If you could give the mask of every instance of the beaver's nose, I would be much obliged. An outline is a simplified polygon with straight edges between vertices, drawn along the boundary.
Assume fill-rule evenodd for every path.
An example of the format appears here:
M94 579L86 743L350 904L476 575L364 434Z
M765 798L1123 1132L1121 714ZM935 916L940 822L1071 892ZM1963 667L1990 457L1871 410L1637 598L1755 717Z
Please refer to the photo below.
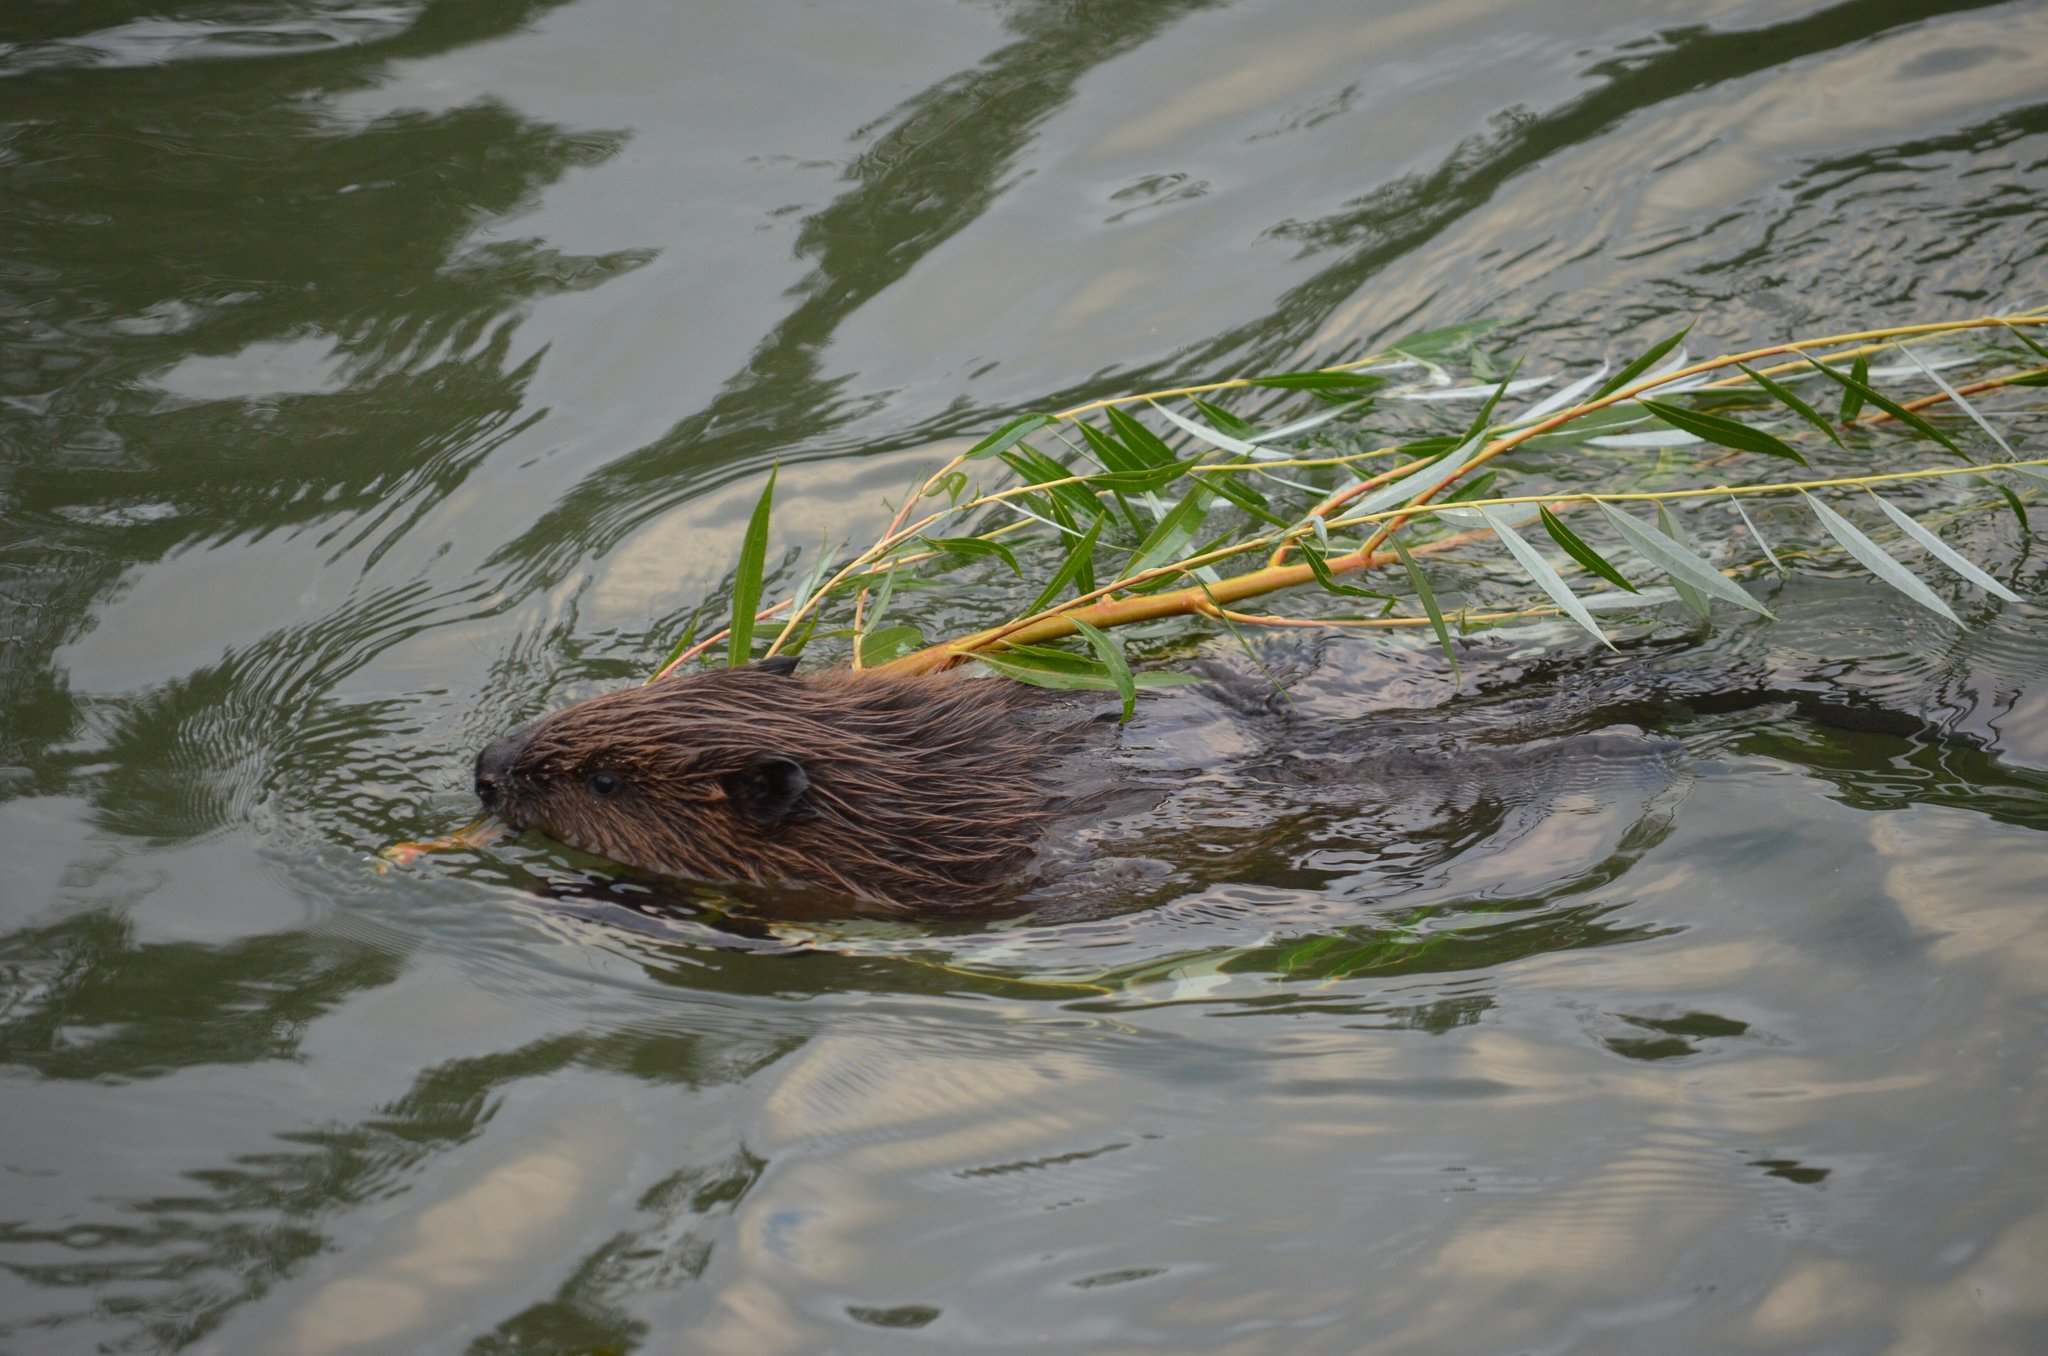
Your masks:
M500 807L511 770L517 761L520 749L517 737L501 740L485 748L477 758L474 783L476 795L486 810L496 812Z

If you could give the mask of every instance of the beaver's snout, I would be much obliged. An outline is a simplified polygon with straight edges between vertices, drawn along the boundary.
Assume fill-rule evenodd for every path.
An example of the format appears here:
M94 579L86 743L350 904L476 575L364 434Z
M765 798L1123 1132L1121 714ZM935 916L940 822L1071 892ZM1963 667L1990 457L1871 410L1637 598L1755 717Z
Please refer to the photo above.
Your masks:
M477 758L474 785L477 797L487 811L498 814L506 802L509 780L522 752L523 742L521 736L516 735L498 741L483 749Z

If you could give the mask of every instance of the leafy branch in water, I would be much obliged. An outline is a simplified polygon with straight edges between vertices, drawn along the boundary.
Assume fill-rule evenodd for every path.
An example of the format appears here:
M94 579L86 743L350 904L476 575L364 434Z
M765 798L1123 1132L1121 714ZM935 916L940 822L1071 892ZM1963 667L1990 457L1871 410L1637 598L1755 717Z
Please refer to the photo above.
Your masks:
M1690 362L1676 333L1610 375L1607 367L1575 377L1502 375L1477 347L1481 325L1415 337L1372 356L1318 371L1240 378L1125 396L1011 420L928 475L871 545L844 558L823 550L786 598L762 604L774 476L756 506L733 578L731 624L710 637L680 641L657 679L723 645L727 662L790 652L824 636L846 640L853 668L915 674L972 660L1027 683L1119 690L1128 713L1136 688L1174 676L1133 670L1110 631L1143 623L1430 628L1448 655L1452 630L1561 613L1607 644L1601 618L1677 601L1705 620L1716 599L1768 616L1763 604L1690 541L1673 511L1700 500L1727 505L1773 569L1812 550L1773 547L1745 506L1779 500L1803 509L1828 543L1916 602L1954 622L1951 607L1883 542L1910 542L1973 586L2007 601L2016 597L1893 499L1963 477L1994 492L2027 531L2027 505L2048 488L2048 459L2015 448L1981 398L2048 383L2047 310L1803 339ZM1003 623L930 645L912 624L888 621L896 597L964 566L1016 593ZM1480 551L1533 591L1506 606L1445 608L1422 563ZM1284 591L1312 589L1344 610L1305 616L1245 611L1238 605ZM1868 470L1869 455L1897 442L1939 452L1940 464ZM1477 411L1452 429L1433 412L1462 403ZM1384 592L1350 578L1396 566ZM1873 499L1870 531L1848 516ZM1049 643L1078 635L1079 651ZM1898 383L1934 388L1908 397Z

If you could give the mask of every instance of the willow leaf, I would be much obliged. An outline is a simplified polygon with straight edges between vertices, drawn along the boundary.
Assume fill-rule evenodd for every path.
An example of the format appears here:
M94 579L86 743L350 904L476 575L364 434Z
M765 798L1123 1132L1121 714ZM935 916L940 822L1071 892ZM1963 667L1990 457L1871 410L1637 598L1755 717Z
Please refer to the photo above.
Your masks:
M1971 460L1954 441L1919 415L1885 396L1855 374L1845 374L1828 365L1809 359L1815 367L1855 398L1855 409L1859 411L1863 403L1871 404L1934 441L1965 461ZM1844 423L1851 418L1849 399L1844 400ZM1867 365L1860 356L1856 366L1867 371Z
M2045 362L2048 362L2048 350L2018 327L2007 322L2005 328L2024 345Z
M1823 526L1849 553L1881 579L1920 605L1959 625L1961 620L1928 586L1846 519L1807 493L1803 496Z
M755 620L762 589L773 495L779 466L772 467L764 489L753 510L743 540L734 579L728 650L728 667L739 667L750 661Z
M1271 458L1277 455L1263 448L1211 426L1185 417L1154 401L1153 407L1160 415L1196 439L1235 455L1256 458Z
M1316 581L1326 591L1336 595L1392 602L1389 596L1337 581L1328 566L1326 557L1327 541L1320 547L1304 542L1298 543L1298 548Z
M1534 580L1566 614L1609 648L1613 648L1612 643L1559 574L1511 525L1488 509L1481 508L1474 510L1486 519L1491 529Z
M1176 461L1173 453L1159 436L1141 422L1116 406L1109 406L1105 412L1119 439L1147 466L1160 466Z
M1137 691L1135 680L1122 652L1105 632L1078 617L1068 619L1077 631L1093 650L1112 680L1121 699L1120 723L1128 723L1134 714Z
M1688 325L1675 334L1655 344L1600 388L1593 399L1601 399L1629 385L1684 340L1692 326Z
M1443 615L1433 591L1423 573L1398 537L1389 536L1388 541L1407 572L1411 585L1415 590L1456 680L1461 681L1459 666Z
M860 638L858 649L862 666L875 667L924 647L925 639L916 627L906 624L892 626L869 631Z
M2006 460L2014 459L2017 455L2009 443L1971 403L1931 366L1924 362L1916 353L1902 344L1899 350L1941 390L1953 405L1970 417L2004 454Z
M1172 560L1199 528L1208 511L1209 488L1205 482L1195 481L1187 493L1155 526L1134 550L1125 571L1126 575L1136 575Z
M1608 562L1586 543L1546 506L1539 506L1539 515L1543 525L1555 543L1584 568L1630 593L1637 593L1637 589Z
M1000 655L977 653L970 657L1004 676L1036 686L1067 690L1117 690L1117 682L1101 663L1084 657L1035 647L1018 647ZM1148 673L1134 676L1134 681L1140 689L1192 684L1201 681L1192 674Z
M1000 542L972 537L935 538L921 537L922 542L943 554L973 560L994 558L1002 560L1021 580L1023 572L1014 554L1009 547Z
M1269 388L1318 391L1341 391L1351 394L1360 394L1385 384L1384 378L1351 372L1310 371L1269 376L1252 379L1251 385Z
M1782 575L1786 573L1785 567L1777 556L1769 543L1762 535L1743 505L1740 498L1731 495L1731 501L1752 537L1763 551L1770 564Z
M1844 392L1840 407L1839 418L1844 425L1850 423L1861 411L1866 396L1869 369L1867 355L1859 353L1854 357L1850 374L1852 381L1843 384ZM1832 369L1816 362L1815 365L1832 374Z
M1035 413L1020 417L1005 424L974 445L964 456L969 461L1003 452L1031 433L1056 422L1051 416Z
M1763 373L1745 364L1737 364L1738 368L1761 388L1828 438L1838 447L1844 446L1833 424L1786 386Z
M2048 490L2048 470L2033 466L2015 466L2008 468L2009 473L2022 479L2041 489Z
M1995 482L1985 481L1999 493L2017 519L2022 536L2030 534L2029 518L2025 505L2010 488Z
M1807 464L1804 457L1794 448L1773 435L1753 426L1723 417L1693 410L1645 397L1639 403L1664 422L1698 437L1730 449L1789 459L1803 466Z
M1094 586L1092 568L1093 553L1106 517L1097 517L1084 536L1068 545L1066 558L1043 590L1025 611L1024 615L1033 615L1047 608L1068 584L1080 580L1079 593L1091 592Z
M1253 426L1247 421L1199 397L1189 395L1188 400L1205 419L1215 428L1234 437L1248 437L1254 433Z
M1906 535L1956 573L1985 592L2009 602L2022 601L2018 596L1987 573L1955 551L1937 535L1883 498L1871 491L1871 496L1885 513Z
M1674 579L1671 586L1682 605L1704 625L1712 625L1712 599L1708 594L1690 584ZM1665 537L1682 549L1697 555L1697 551L1689 537L1675 520L1666 504L1658 500L1657 505L1657 530Z
M1602 502L1597 507L1641 558L1677 583L1684 584L1767 617L1772 615L1759 601L1729 580L1710 564L1674 538L1644 525L1632 516Z

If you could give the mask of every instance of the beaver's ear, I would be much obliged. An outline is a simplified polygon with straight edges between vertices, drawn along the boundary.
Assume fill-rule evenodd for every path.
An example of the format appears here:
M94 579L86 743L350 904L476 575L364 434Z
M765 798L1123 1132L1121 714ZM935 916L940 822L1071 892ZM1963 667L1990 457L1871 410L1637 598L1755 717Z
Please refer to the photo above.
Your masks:
M783 677L791 676L799 663L796 657L788 655L778 655L751 662L749 667Z
M738 771L725 776L723 783L736 811L757 830L766 832L808 812L805 797L810 785L808 776L800 763L790 758L770 755L756 758Z

